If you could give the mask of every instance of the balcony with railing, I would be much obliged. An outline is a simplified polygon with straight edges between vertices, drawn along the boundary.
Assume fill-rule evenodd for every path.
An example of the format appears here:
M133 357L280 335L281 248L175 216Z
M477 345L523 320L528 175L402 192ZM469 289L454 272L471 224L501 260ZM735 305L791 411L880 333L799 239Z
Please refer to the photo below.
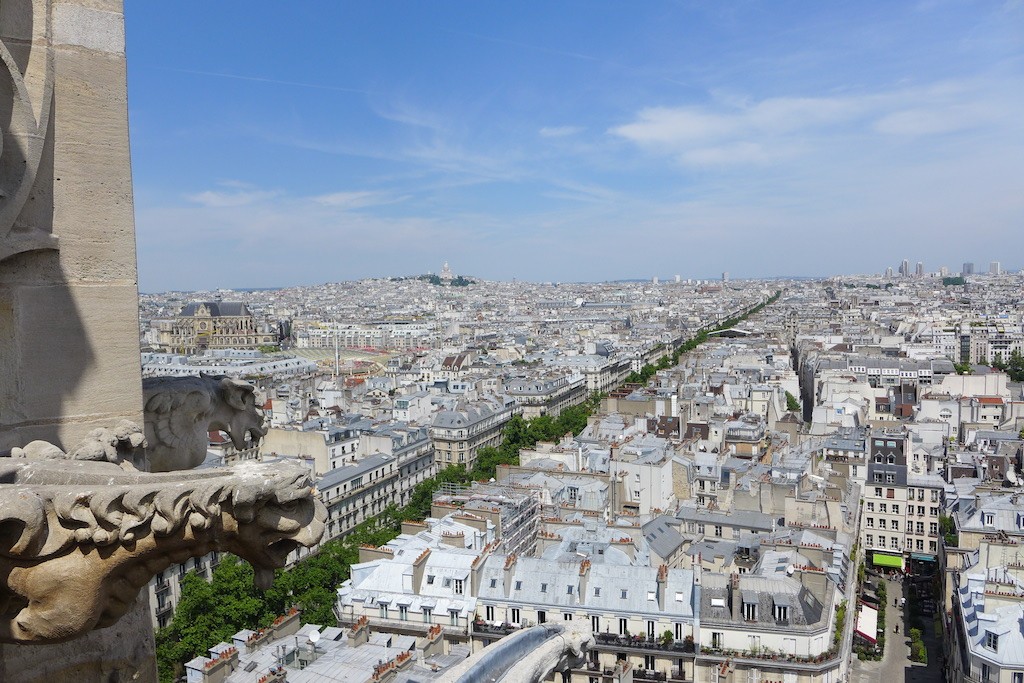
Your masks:
M604 651L643 652L648 654L654 651L671 657L692 656L696 655L696 647L694 641L689 638L682 640L665 640L651 637L618 635L607 633L595 633L596 649Z
M688 680L684 671L676 667L664 672L639 668L632 668L633 680L638 681L663 681L667 683L680 683ZM572 671L581 677L594 678L601 678L607 680L613 680L616 672L612 667L588 660L583 666Z
M813 656L804 656L780 653L766 650L761 652L726 650L714 648L701 648L701 659L716 662L723 662L727 661L751 667L765 668L769 667L787 670L810 671L817 671L827 667L838 665L841 661L840 652L832 650Z
M499 638L506 636L520 629L520 627L509 623L503 623L497 624L481 620L477 620L472 623L472 635L478 635L495 636Z

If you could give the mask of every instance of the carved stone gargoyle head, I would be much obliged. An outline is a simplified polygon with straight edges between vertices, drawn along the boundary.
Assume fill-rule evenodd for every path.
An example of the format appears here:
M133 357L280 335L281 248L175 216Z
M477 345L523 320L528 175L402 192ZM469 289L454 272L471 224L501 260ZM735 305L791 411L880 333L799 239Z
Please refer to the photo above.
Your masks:
M326 510L315 494L308 471L298 465L243 463L232 468L156 474L140 473L129 466L76 460L0 458L0 642L47 643L64 641L116 622L131 606L141 590L156 573L175 563L216 550L233 552L254 565L257 585L268 588L276 568L283 567L290 552L301 546L313 547L322 538Z
M226 376L202 374L198 377L160 377L146 378L143 382L147 452L150 470L156 472L190 469L201 465L206 457L210 430L226 431L236 449L242 450L257 443L266 433L262 404L253 385Z

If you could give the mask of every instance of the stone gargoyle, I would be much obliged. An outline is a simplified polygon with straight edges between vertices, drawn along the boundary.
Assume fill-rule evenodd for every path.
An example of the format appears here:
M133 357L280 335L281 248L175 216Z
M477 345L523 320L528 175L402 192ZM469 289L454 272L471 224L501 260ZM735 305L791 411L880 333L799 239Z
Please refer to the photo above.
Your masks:
M315 494L308 471L300 465L244 463L232 467L168 473L142 473L126 462L116 464L102 460L59 459L57 450L37 447L20 451L21 457L0 458L0 577L0 643L59 643L114 623L132 606L140 591L156 573L173 564L217 550L234 553L254 565L256 585L266 588L294 549L316 545L323 535L326 510Z
M162 472L190 469L202 464L207 454L210 429L226 431L236 449L241 450L256 442L266 434L262 409L257 403L255 387L245 382L222 376L202 374L198 377L157 377L145 379L143 383L145 414L145 431L148 444L147 452L150 472Z

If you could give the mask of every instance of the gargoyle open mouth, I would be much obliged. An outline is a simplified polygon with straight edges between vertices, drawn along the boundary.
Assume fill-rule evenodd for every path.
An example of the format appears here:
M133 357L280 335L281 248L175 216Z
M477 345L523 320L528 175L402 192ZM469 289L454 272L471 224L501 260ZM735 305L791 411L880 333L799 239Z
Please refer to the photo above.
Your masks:
M258 561L248 558L254 569L254 584L263 591L270 588L274 579L274 570L284 567L290 554L299 548L304 547L303 543L288 538L284 538L269 544L258 553L259 557Z
M292 539L282 539L273 543L267 548L266 552L275 562L279 567L283 567L291 553L304 545Z

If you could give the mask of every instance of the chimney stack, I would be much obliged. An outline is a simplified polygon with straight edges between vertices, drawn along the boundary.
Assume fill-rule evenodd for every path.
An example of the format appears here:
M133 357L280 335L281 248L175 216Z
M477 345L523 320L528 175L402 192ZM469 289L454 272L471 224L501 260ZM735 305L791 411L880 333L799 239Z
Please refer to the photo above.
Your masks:
M357 620L350 630L348 636L348 642L350 647L357 647L368 642L369 634L369 625L368 618L364 615Z
M666 609L666 599L668 572L668 566L663 564L659 566L657 576L657 597L659 608L663 613Z

